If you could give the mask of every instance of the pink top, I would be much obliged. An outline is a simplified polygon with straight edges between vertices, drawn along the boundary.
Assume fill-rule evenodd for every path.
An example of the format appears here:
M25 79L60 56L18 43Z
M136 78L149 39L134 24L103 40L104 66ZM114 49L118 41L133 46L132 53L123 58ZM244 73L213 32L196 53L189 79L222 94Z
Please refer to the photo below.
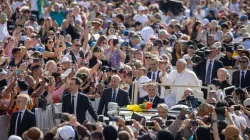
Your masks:
M61 87L54 91L51 95L54 102L55 103L59 103L60 101L60 100L59 96L63 94L64 90L64 86L61 86Z

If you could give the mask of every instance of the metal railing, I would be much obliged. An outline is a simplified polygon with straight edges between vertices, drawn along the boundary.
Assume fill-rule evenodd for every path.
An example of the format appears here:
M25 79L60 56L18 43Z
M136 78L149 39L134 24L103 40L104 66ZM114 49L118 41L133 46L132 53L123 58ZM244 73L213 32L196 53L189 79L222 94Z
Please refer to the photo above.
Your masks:
M148 85L151 83L143 84L139 84L138 81L134 81L133 84L132 89L133 87L131 99L132 104L137 104L138 102L138 96L139 98L138 93L138 87L141 86ZM183 85L169 84L155 83L156 85L161 86L177 87L183 87L192 88L207 89L209 93L210 90L213 90L210 88L205 86L201 86L197 85L198 86L188 85Z

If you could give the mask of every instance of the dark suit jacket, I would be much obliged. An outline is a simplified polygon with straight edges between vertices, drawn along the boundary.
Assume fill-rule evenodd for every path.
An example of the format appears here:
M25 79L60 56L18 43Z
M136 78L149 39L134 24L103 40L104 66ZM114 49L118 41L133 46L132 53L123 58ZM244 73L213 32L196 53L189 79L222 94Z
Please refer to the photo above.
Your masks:
M113 94L112 88L106 88L108 89L104 89L104 90L101 97L99 104L98 110L97 113L98 115L102 114L104 106L105 106L105 108L104 115L107 116L107 110L108 112L107 106L108 108L108 103L111 102L112 96L112 92ZM126 105L131 104L129 96L129 94L125 91L119 88L116 98L116 103L117 103L119 107L128 106Z
M87 109L88 111L95 121L97 121L97 117L98 118L96 113L93 107L92 106L92 105L87 96L81 93L78 93L77 104L76 111L76 115L77 121L81 124L86 120L86 116L85 116ZM65 112L70 113L71 111L71 96L72 95L68 94L63 97L62 106L62 112Z
M203 62L195 66L194 69L193 69L199 79L202 80L204 86L205 82L206 74L206 61ZM221 68L223 68L223 66L222 62L219 62L221 61L215 59L214 62L214 64L212 70L211 81L215 78L217 77L217 70Z
M160 103L165 103L164 99L159 98L161 97L156 96L153 101L152 109L153 108L157 108L157 105ZM138 104L141 104L145 101L149 101L149 99L148 95L145 96L139 99Z
M240 75L241 71L240 70L236 70L238 71L233 72L232 77L232 83L237 89L240 85ZM244 81L244 85L243 88L248 87L250 86L250 70L248 69L247 68L247 73L246 73Z
M30 128L32 127L36 127L36 121L35 114L29 110L27 108L26 110L21 121L21 126L17 128L21 128L17 130L17 135L21 137L22 137L22 134ZM11 135L15 135L15 130L18 113L18 111L17 111L13 113L10 121L10 127L9 136Z
M158 82L160 80L159 75L159 73L162 71L158 70L157 71L157 75L154 76L158 76L154 78L156 78L156 82ZM152 76L152 72L148 72L147 75L147 76L150 80Z

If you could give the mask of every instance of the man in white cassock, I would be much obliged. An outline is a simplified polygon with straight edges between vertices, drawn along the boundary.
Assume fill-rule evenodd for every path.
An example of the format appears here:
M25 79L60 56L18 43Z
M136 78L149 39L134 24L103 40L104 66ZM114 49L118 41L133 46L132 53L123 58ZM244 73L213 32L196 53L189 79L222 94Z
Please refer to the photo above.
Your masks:
M199 86L200 84L200 82L195 73L187 68L187 62L183 59L181 59L177 61L176 66L176 70L173 71L168 74L168 75L166 74L162 76L162 82L163 84L174 85L182 85ZM178 101L182 100L182 98L184 94L184 92L187 87L172 87L171 90L170 94L166 97L165 101L169 107L171 107L175 105Z

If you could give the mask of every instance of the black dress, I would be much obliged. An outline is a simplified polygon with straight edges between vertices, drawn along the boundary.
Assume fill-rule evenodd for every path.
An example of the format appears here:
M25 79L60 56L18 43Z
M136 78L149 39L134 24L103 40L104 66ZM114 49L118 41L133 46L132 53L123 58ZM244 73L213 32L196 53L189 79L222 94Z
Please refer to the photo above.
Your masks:
M56 62L57 62L57 58L55 57L49 57L45 59L44 60L45 65L48 61L53 60ZM56 49L52 48L52 51L50 51L47 47L46 45L45 50L45 51L52 52L55 52L55 50Z

